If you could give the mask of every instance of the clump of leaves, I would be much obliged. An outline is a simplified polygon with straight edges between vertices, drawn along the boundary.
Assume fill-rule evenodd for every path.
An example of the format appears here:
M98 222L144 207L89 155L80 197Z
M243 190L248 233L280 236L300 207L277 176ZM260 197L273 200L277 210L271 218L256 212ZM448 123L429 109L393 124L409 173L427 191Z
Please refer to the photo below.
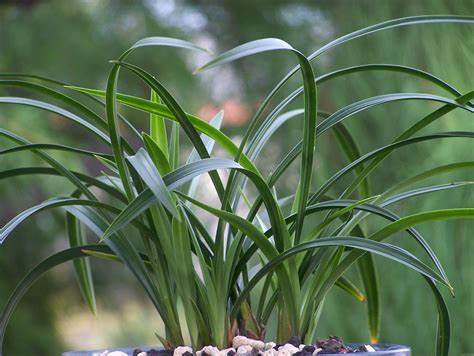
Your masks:
M68 180L75 188L70 194L45 201L20 213L0 230L0 243L23 221L44 210L58 208L65 211L70 247L51 256L33 268L12 293L0 316L0 342L4 336L8 321L21 298L40 276L55 266L73 260L83 296L92 310L97 309L89 257L119 260L132 272L152 302L165 325L165 334L158 336L164 345L171 347L190 342L196 348L209 344L225 347L236 333L264 338L266 324L274 312L278 317L277 340L283 342L296 335L308 344L314 340L322 307L330 289L337 286L359 300L367 300L370 336L376 343L380 328L380 296L374 254L396 261L420 273L433 292L438 311L437 355L448 355L451 322L438 286L452 287L440 262L426 240L413 226L430 221L474 218L474 209L462 208L425 211L401 217L389 210L390 206L409 198L465 186L470 182L454 182L410 188L429 177L437 177L448 171L472 169L474 162L450 162L413 176L374 195L367 176L395 151L421 142L473 138L473 132L442 132L419 134L420 130L454 110L473 112L473 92L462 93L438 77L418 69L392 64L370 64L353 66L315 77L311 63L326 52L351 40L394 27L445 22L472 24L473 18L453 16L422 16L392 20L350 33L327 44L307 57L283 41L276 39L262 39L244 44L216 57L202 67L197 72L263 52L286 52L293 56L296 66L275 87L259 106L239 146L219 129L224 113L220 113L209 123L185 111L161 82L150 73L127 61L133 51L146 46L173 47L194 51L204 50L191 43L171 38L153 37L141 39L113 62L105 90L73 87L47 78L22 74L1 74L0 85L21 87L49 98L45 101L21 97L0 97L0 104L24 105L52 112L85 128L100 142L110 148L105 152L94 152L80 148L54 144L33 143L5 129L0 129L0 136L14 146L0 152L0 156L28 150L47 165L1 170L0 179L29 175L56 175ZM395 93L376 96L352 103L331 114L321 111L317 101L319 84L354 72L390 71L415 76L445 91L446 97L420 93ZM384 146L363 154L358 151L357 142L367 137L354 138L343 121L374 107L407 100L417 100L440 103L440 107L419 120ZM302 116L301 139L279 162L269 176L263 176L257 164L261 152L275 131L288 121ZM318 137L333 132L339 148L350 162L317 187L311 181L315 171L313 161L318 159ZM105 165L109 173L93 176L71 170L49 155L54 150L95 157ZM121 70L130 71L151 90L150 100L116 91ZM299 160L299 182L293 195L282 198L275 186L292 163ZM420 244L430 263L385 240L403 231ZM141 134L118 110L120 104L149 114L149 132ZM202 174L208 174L219 199L219 207L213 207L196 198L196 189L203 189L199 180ZM295 74L301 75L302 85L270 109L272 100ZM181 161L179 134L182 130L194 148L185 163ZM203 210L218 218L215 234L201 222ZM345 274L352 266L357 266L363 283L363 292ZM224 150L230 158L211 158L214 144ZM374 215L386 221L383 227L367 230ZM285 111L301 94L304 98L304 108ZM142 147L135 151L127 139L132 134ZM243 205L248 207L247 217L236 214ZM86 235L86 229L97 237L91 243ZM184 310L184 321L179 314L179 304ZM257 192L248 195L248 184ZM191 339L184 340L184 329ZM98 113L105 107L105 117ZM224 181L223 170L229 173Z

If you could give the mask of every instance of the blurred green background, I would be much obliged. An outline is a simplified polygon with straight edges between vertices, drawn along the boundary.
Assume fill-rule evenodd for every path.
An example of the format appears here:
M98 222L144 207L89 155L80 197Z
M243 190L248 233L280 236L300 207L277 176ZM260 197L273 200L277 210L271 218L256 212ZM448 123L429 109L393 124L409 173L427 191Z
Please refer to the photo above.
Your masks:
M265 37L280 37L307 54L339 35L388 19L421 14L451 14L474 15L473 1L444 0L260 1L195 1L175 0L147 1L77 0L73 1L3 0L0 4L0 72L21 72L48 76L77 85L103 88L110 66L108 60L115 58L135 41L145 36L174 36L190 40L218 52L250 40ZM16 311L6 337L5 355L57 355L64 350L157 343L152 333L161 324L132 278L120 265L94 261L99 302L99 316L91 315L82 301L70 266L58 267L35 285ZM194 77L191 71L208 58L174 50L146 49L133 54L133 61L154 72L177 97L186 110L208 118L220 108L225 109L224 131L238 140L248 120L262 98L293 65L291 56L259 56ZM439 76L464 93L473 89L472 72L474 65L474 31L472 26L440 24L390 30L351 42L327 53L313 64L316 72L321 74L338 68L366 63L394 63L417 67ZM419 276L400 266L377 259L383 291L382 341L412 345L415 355L432 355L436 321L433 298ZM452 356L474 352L472 333L474 329L474 258L473 223L443 222L419 227L446 266L448 274L456 289L456 299L448 298L453 322ZM40 215L17 230L0 250L0 307L25 272L44 257L66 245L62 214L58 211ZM465 140L422 144L400 151L389 158L371 177L376 192L394 182L440 164L473 159L473 146ZM401 75L381 73L348 76L320 86L320 108L331 112L351 102L374 95L401 91L435 93L440 92L427 83ZM361 150L365 152L391 140L413 122L438 106L433 104L411 102L380 107L348 120L348 126L360 140ZM81 147L94 148L94 144L83 132L53 116L36 110L4 105L0 107L0 126L20 134L35 142L74 143ZM53 178L41 180L22 178L0 182L0 225L4 224L18 212L50 196L68 192L69 186ZM319 336L337 334L349 341L367 341L365 307L334 290L322 316ZM396 212L402 215L427 208L473 206L472 189L463 188L409 201L397 207ZM277 135L258 164L267 172L282 152L300 138L299 126L290 126ZM319 141L317 177L326 177L344 162L344 158L333 146L332 136L327 135ZM473 130L473 125L466 114L456 111L423 131ZM0 157L0 170L37 162L28 153ZM120 85L121 90L147 96L145 88L124 73ZM57 156L77 170L96 171L97 163L90 161L73 161L66 154ZM472 171L442 176L438 183L472 179ZM127 112L139 127L146 128L145 116ZM31 95L27 92L1 87L1 95ZM403 247L417 249L410 241L401 241ZM294 173L287 178L288 188L294 183ZM287 92L297 85L294 81L286 88ZM0 138L0 149L8 146Z

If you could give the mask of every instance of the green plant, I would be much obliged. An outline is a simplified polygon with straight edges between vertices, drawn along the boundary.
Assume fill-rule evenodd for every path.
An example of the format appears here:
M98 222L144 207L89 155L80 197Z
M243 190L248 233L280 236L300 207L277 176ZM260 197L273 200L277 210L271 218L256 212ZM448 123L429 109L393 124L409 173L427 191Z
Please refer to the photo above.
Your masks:
M328 292L335 285L359 300L367 299L370 335L376 343L380 327L379 287L372 253L394 260L420 273L433 291L438 310L437 353L447 356L450 336L449 314L437 285L444 285L454 291L440 262L424 238L413 226L429 221L474 218L474 209L463 208L428 211L401 217L388 210L388 206L415 196L466 186L472 182L456 182L412 188L417 183L453 170L472 169L474 162L455 162L415 175L374 195L368 177L386 157L400 148L424 141L473 137L473 132L443 132L415 135L422 129L455 109L472 113L474 92L463 94L447 83L431 74L414 68L390 64L373 64L354 66L316 77L310 63L331 48L371 33L400 26L442 22L473 23L473 18L453 16L422 16L393 20L366 28L334 40L307 57L279 39L263 39L247 43L218 56L200 68L198 72L248 56L269 51L285 51L294 56L298 65L285 76L264 100L252 120L239 147L219 129L224 113L220 113L209 123L185 112L160 81L141 68L126 61L128 55L140 47L153 46L175 47L196 51L203 50L187 41L153 36L139 41L112 63L106 90L73 87L47 78L22 74L1 74L0 85L18 86L46 96L59 104L19 97L0 97L0 103L31 106L55 113L84 127L111 150L107 153L54 144L37 144L1 128L0 135L15 146L1 151L0 155L29 150L48 165L0 171L0 179L24 175L60 175L74 184L74 191L69 195L48 200L19 214L0 230L0 244L22 222L40 211L59 207L65 210L70 248L57 253L40 263L19 283L3 310L0 319L0 342L16 305L35 280L56 265L73 260L82 292L92 311L96 309L91 270L87 257L105 258L123 262L139 281L166 325L165 335L158 336L166 347L187 343L182 333L185 328L195 349L208 343L224 347L238 331L256 337L264 337L266 324L272 312L278 315L277 340L284 341L296 334L309 343L314 338L319 316ZM380 95L355 102L331 114L318 110L317 87L323 82L352 73L374 70L400 72L421 78L444 90L450 98L418 93L400 93ZM388 144L365 154L360 154L356 140L344 124L345 119L376 106L406 100L421 100L442 103L441 107L419 120ZM268 177L263 177L256 164L262 149L275 131L288 121L302 116L303 120L302 140L287 153ZM350 162L322 184L312 185L317 138L329 131L333 132L338 145ZM97 158L109 171L97 177L72 171L48 154L53 149ZM151 91L150 100L116 92L120 69L128 70L142 80ZM417 241L429 257L431 266L407 251L383 241L403 230ZM275 186L299 156L299 182L293 195L281 198ZM117 112L118 104L149 113L150 132L140 134L128 120ZM212 207L194 197L202 174L208 174L219 199L220 208ZM289 79L300 72L303 85L268 110L271 101ZM195 147L184 165L180 160L180 129ZM344 273L352 266L358 267L364 288L362 293ZM200 220L202 210L212 214L218 221L215 236ZM215 143L225 150L232 159L210 158ZM366 228L374 214L387 222L382 227ZM302 93L304 97L304 108L285 111ZM130 134L139 139L142 147L136 151L126 139ZM85 227L98 237L96 243L88 244ZM249 209L245 219L235 212L242 207ZM184 310L184 322L177 311L180 304ZM98 196L97 188L108 194L106 199ZM248 186L257 191L248 197ZM105 118L97 113L104 106ZM219 172L228 171L225 181ZM342 177L352 177L348 184ZM80 102L75 95L83 95Z

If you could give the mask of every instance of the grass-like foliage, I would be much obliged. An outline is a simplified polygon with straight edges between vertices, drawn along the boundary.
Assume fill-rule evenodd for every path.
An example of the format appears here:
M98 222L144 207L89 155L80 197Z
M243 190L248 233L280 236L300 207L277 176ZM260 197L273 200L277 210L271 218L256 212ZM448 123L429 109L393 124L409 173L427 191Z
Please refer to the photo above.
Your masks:
M422 181L452 171L473 168L474 162L450 162L410 177L375 194L368 177L384 160L399 149L421 142L473 138L473 132L442 132L419 134L420 130L453 111L473 112L473 92L461 93L448 83L423 70L392 64L371 64L349 67L316 76L310 63L327 51L354 39L396 27L436 23L473 24L473 18L452 16L420 16L387 21L340 37L306 56L284 41L270 38L249 42L215 57L195 73L267 51L285 52L294 58L295 65L262 102L238 146L219 129L224 113L220 113L208 123L186 112L158 78L128 61L132 52L146 46L175 47L191 51L204 50L191 43L171 38L153 37L142 39L112 62L105 90L80 88L37 76L22 74L1 74L0 85L21 87L48 99L44 101L21 97L0 97L0 103L24 105L52 112L85 128L100 142L110 148L107 152L94 152L64 145L33 143L5 129L0 129L1 139L12 143L12 148L0 151L0 157L27 150L47 164L0 171L0 179L29 175L59 175L74 185L74 191L61 197L55 197L20 213L0 230L0 244L22 222L43 210L59 208L65 211L70 248L58 252L37 265L18 285L4 307L0 319L0 343L4 336L8 321L21 298L40 276L58 264L73 261L84 298L95 313L96 304L89 258L104 258L123 263L132 272L155 307L165 326L165 333L158 336L165 346L171 347L189 343L196 348L208 344L225 347L236 333L263 338L270 315L277 316L277 339L282 342L295 335L310 343L318 329L318 318L329 291L335 286L367 304L370 336L376 343L380 327L380 302L378 278L373 254L396 261L419 273L432 290L438 313L437 354L447 356L450 337L449 315L439 287L453 290L441 263L426 240L413 226L434 220L474 219L474 209L462 208L428 211L400 217L390 211L390 206L410 198L465 186L468 182L447 182L426 186ZM333 113L324 113L318 106L318 84L350 74L375 70L397 72L416 77L445 92L445 97L421 93L395 93L371 97L352 103ZM344 124L354 115L375 107L406 100L417 100L441 103L440 107L421 118L385 145L365 154L360 153L357 142L369 137L354 137ZM268 176L263 176L258 167L260 153L275 131L294 118L301 120L301 141L285 154ZM349 163L322 184L312 184L312 177L319 174L313 162L318 161L318 136L334 133L334 147L346 155ZM73 155L93 156L103 164L107 172L97 177L72 171L48 154L57 149ZM150 89L150 99L118 92L119 73L128 71ZM299 181L292 195L282 197L275 187L292 163L299 161ZM119 111L121 104L149 114L149 132L140 134ZM201 175L208 175L219 200L217 207L196 199L196 190L203 191ZM417 256L386 240L399 232L415 240L423 252ZM302 86L280 101L272 100L295 74L300 77ZM194 148L186 162L181 161L179 135L182 130ZM345 274L351 267L358 268L363 286L359 289ZM211 214L218 222L214 231L202 223L202 214ZM288 110L288 106L300 96L304 96L304 108ZM228 158L211 158L214 145L227 152ZM126 139L131 136L142 145L136 151ZM97 238L89 242L86 237L92 234Z

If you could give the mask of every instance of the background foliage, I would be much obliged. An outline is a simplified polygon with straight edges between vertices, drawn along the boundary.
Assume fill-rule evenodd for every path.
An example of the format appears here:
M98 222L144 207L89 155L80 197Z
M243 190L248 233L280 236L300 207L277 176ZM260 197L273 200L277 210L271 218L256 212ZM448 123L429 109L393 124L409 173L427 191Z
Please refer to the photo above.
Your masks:
M265 37L280 37L307 54L336 36L386 19L421 14L473 14L471 1L376 1L338 1L302 2L278 1L161 1L38 1L30 0L0 4L0 71L40 74L87 87L103 87L109 67L107 60L114 58L138 38L151 35L182 37L212 48L218 52L249 40ZM78 347L74 340L88 339L89 347L149 343L157 321L138 308L144 296L134 294L135 285L118 264L113 276L99 272L111 265L97 262L97 282L99 299L99 317L93 317L82 304L70 268L61 267L40 282L28 295L15 315L7 336L6 353L58 354L62 349ZM178 56L169 65L169 53L148 49L135 55L134 60L160 74L160 78L186 106L186 110L211 117L217 107L226 109L225 130L238 138L246 119L277 78L290 67L292 59L283 55L268 64L263 56L196 77L189 73L206 58ZM342 47L322 57L315 65L317 73L364 62L395 63L422 68L454 84L462 93L472 89L468 74L474 66L473 29L467 26L435 25L392 30ZM383 263L380 270L384 301L382 328L382 340L413 345L415 354L430 354L435 328L425 327L434 323L434 304L424 302L432 297L417 276L391 263ZM474 294L472 260L474 256L474 242L468 238L473 223L445 222L420 227L442 261L456 289L456 300L449 300L453 319L453 355L473 352L468 330L474 330ZM50 220L44 216L19 229L0 251L0 302L29 267L57 249L65 240L63 223L52 214ZM332 111L358 98L399 91L438 92L424 83L397 74L373 73L374 83L368 74L358 80L340 80L320 88L321 108ZM417 146L390 158L374 174L381 181L396 179L433 166L439 163L472 159L472 147L466 141L447 144ZM45 113L24 108L1 106L0 114L1 125L34 141L68 143L87 140L86 136L51 116L44 120ZM365 152L388 140L429 109L425 104L408 103L394 106L392 111L385 108L371 110L368 114L377 119L362 117L349 127L368 138L361 149ZM337 334L349 340L367 340L365 310L335 290L323 314L320 335ZM1 226L19 211L44 199L47 193L61 192L60 180L48 179L39 182L28 179L17 179L14 190L0 186L0 222ZM473 205L467 189L436 194L428 201L408 204L412 210ZM318 162L320 174L328 176L343 158L330 150L330 142L320 141L320 150L326 159ZM455 130L467 124L467 116L458 112L438 122L432 129L438 131ZM0 159L0 165L8 167L12 158L25 164L32 159L27 153ZM298 139L299 132L289 124L289 140L276 137L274 141L289 145ZM276 145L268 148L267 163L269 170L282 147ZM69 162L69 165L86 166L92 173L99 168L92 160ZM119 89L146 95L136 81L131 81L135 86ZM455 180L469 179L467 172L451 178ZM1 88L3 94L14 94L15 90ZM289 187L296 181L289 176L287 182ZM113 325L120 319L125 325ZM121 85L127 82L125 73Z

